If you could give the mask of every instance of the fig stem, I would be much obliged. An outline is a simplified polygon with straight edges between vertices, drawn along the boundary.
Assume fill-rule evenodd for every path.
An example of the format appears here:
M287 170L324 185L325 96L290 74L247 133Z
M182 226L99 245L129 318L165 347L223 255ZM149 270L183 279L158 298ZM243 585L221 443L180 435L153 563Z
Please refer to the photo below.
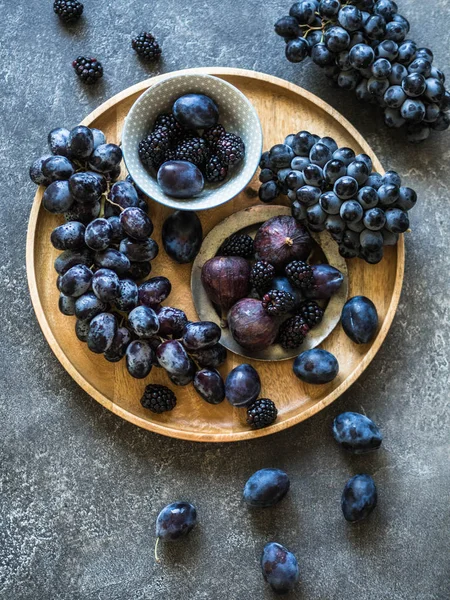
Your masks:
M286 237L285 240L285 244L290 247L293 246L293 242L292 238L288 237Z
M227 312L226 312L222 309L220 322L220 326L223 330L224 329L228 328Z

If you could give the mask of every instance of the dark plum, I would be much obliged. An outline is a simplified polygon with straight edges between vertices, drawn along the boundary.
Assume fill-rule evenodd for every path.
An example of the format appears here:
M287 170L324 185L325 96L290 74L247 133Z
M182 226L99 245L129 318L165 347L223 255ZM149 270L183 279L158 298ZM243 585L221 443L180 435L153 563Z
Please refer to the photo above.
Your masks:
M57 227L52 231L50 239L53 247L59 250L76 250L84 247L85 245L84 239L85 227L81 222L72 221L63 224Z
M197 362L200 367L210 369L214 369L222 365L226 361L227 355L227 351L225 347L220 344L217 344L209 348L203 349L197 351L191 352L193 359Z
M217 124L219 117L219 111L215 102L209 97L203 94L195 93L191 93L178 98L173 105L173 113L177 121L184 127L191 129L203 129L211 127Z
M75 315L78 319L83 320L89 320L89 321L99 314L108 310L108 304L103 302L96 297L92 292L87 292L81 296L76 299L75 304Z
M128 207L120 214L120 223L125 233L130 237L136 240L143 241L151 235L153 231L153 223L146 213L138 207Z
M368 344L374 337L378 328L378 317L376 308L372 301L366 297L362 296L355 296L346 302L342 311L341 319L343 328L348 337L354 342L358 344Z
M157 358L159 363L168 373L176 375L184 375L191 371L191 361L186 351L180 342L176 340L169 340L160 344L157 350Z
M356 454L365 454L377 450L381 445L383 437L379 429L372 420L362 414L351 412L345 412L334 418L332 429L334 438L344 449Z
M95 251L99 251L106 250L112 241L112 229L108 221L103 218L97 218L90 223L86 228L85 233L85 242L88 247Z
M354 523L359 522L367 518L377 505L377 491L374 480L370 475L364 474L360 474L349 479L344 488L341 500L341 505L344 517L348 521Z
M103 268L95 272L92 281L92 288L95 295L103 302L112 302L117 298L119 291L119 278L115 272L109 269Z
M149 374L153 365L154 353L148 342L143 340L138 340L136 341L132 341L128 346L126 350L126 364L129 374L136 379L143 379Z
M208 321L201 321L197 322L192 322L187 324L183 332L182 342L185 348L189 351L196 351L214 346L219 342L221 335L221 329L216 323Z
M72 195L78 202L91 205L100 199L102 192L102 186L100 180L93 174L85 172L78 172L71 176L69 180L69 188Z
M159 323L157 315L153 309L146 306L138 306L131 311L128 316L128 322L131 329L139 338L150 338L159 331Z
M56 128L50 131L48 135L48 143L50 151L54 155L64 156L68 157L68 141L70 133L68 129L60 127L61 128Z
M305 296L310 299L328 299L340 289L344 279L343 274L337 269L327 264L321 264L317 265L311 265L314 279L314 284L311 288L304 290Z
M109 269L116 272L119 276L123 276L127 274L130 268L131 264L126 255L119 251L113 248L109 248L100 252L96 252L94 258L95 263L98 267Z
M68 151L70 156L76 159L84 160L90 157L90 156L94 150L94 137L92 131L88 128L84 126L78 126L70 131L67 144Z
M75 168L69 159L63 156L51 156L44 161L42 165L42 173L46 179L52 182L64 180L68 180L75 172Z
M156 537L166 542L174 542L185 536L194 528L197 523L197 512L195 507L191 504L187 502L175 502L164 507L159 514L156 521Z
M106 352L111 347L117 330L117 325L116 318L111 313L100 313L91 320L87 340L88 346L91 351L98 354Z
M128 346L131 342L131 335L129 331L126 327L119 327L115 333L113 341L111 345L108 349L104 354L105 359L111 362L118 362L125 356Z
M126 255L130 262L147 262L153 260L158 255L159 249L157 242L150 238L140 242L129 238L125 238L120 242L119 251Z
M138 303L138 288L137 284L133 281L129 279L121 279L119 282L119 286L118 295L114 301L116 308L121 311L126 312L130 311L137 307Z
M61 276L74 266L79 265L91 266L93 263L93 256L91 251L86 248L79 250L66 250L59 255L54 262L55 271Z
M92 271L87 266L79 264L72 267L63 274L59 286L61 292L68 296L77 297L82 295L90 288L93 275Z
M261 383L259 375L255 369L250 365L244 363L234 368L228 375L225 382L225 391L226 397L230 404L236 407L245 407L251 404L259 396L261 389Z
M75 332L78 339L83 342L87 342L89 331L90 325L90 321L85 321L77 319L75 325Z
M191 211L176 211L165 220L162 229L162 240L164 248L169 257L181 264L191 263L197 255L200 249L203 238L203 234L201 222L195 212Z
M170 281L165 276L160 276L151 278L143 283L139 287L139 302L144 305L153 308L157 307L161 303L169 296L172 288Z
M294 374L303 381L310 384L323 384L331 382L338 374L339 370L338 362L334 355L327 351L315 348L301 353L295 360L293 366Z
M261 566L264 578L270 585L275 593L282 594L286 594L295 587L299 579L299 569L297 560L293 553L279 543L273 542L269 542L264 548L261 558Z
M185 313L180 309L168 306L164 306L157 312L160 325L159 335L163 337L172 337L175 339L181 338L184 328L187 324L188 320Z
M163 192L168 195L175 198L186 199L197 196L203 191L204 185L204 178L199 168L190 162L176 160L172 160L164 163L158 171L157 178L158 183Z
M67 316L73 316L75 313L75 298L70 296L65 295L64 293L60 293L58 303L58 307L61 313Z
M119 165L122 159L122 151L119 146L109 143L111 144L102 144L96 147L89 159L89 166L96 171L102 173L106 173L110 172Z
M203 369L196 372L193 385L198 394L207 402L215 405L221 403L225 397L225 388L223 380L219 372L215 370Z
M48 186L44 192L42 199L42 203L44 207L48 212L57 214L64 213L70 209L74 203L74 199L70 191L68 181L55 181Z
M286 473L280 469L272 468L265 468L256 472L249 478L244 487L243 496L245 502L251 506L264 508L273 506L283 499L289 490L290 486L290 481Z

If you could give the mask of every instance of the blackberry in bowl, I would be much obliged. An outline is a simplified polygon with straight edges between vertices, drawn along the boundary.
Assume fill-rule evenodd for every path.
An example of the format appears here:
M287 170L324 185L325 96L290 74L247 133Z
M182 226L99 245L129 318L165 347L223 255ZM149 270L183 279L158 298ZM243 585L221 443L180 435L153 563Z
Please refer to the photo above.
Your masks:
M241 192L254 176L259 163L262 145L262 133L259 118L252 104L237 88L222 79L201 73L187 73L168 77L153 86L141 95L132 107L125 121L122 138L124 157L128 171L137 185L146 195L168 207L185 210L202 210L216 207L229 201ZM181 184L176 175L182 171Z

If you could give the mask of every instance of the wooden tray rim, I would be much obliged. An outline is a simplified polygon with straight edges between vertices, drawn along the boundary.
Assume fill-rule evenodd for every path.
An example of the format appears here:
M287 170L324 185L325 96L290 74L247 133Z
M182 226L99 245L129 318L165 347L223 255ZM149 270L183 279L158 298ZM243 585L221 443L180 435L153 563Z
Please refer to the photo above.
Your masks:
M358 378L371 362L380 348L388 333L397 309L403 284L405 256L404 237L400 236L397 246L397 268L391 301L384 321L372 346L355 368L341 384L321 401L299 414L265 429L213 434L208 433L184 431L167 425L148 421L115 404L87 381L74 367L59 345L53 334L41 304L36 280L35 261L35 235L41 204L40 187L35 196L30 214L26 244L26 266L29 289L34 310L41 329L54 354L65 369L81 388L102 405L118 416L140 427L166 436L190 441L205 442L235 442L267 436L291 427L315 415L345 392ZM274 76L249 70L223 67L202 67L166 73L140 82L122 91L103 103L83 120L80 124L88 126L96 119L115 105L129 97L146 89L150 86L171 75L202 73L219 76L231 76L254 79L282 87L304 98L332 116L336 120L345 127L365 152L375 158L374 164L378 172L383 173L384 169L369 145L353 125L337 111L317 96L296 85Z

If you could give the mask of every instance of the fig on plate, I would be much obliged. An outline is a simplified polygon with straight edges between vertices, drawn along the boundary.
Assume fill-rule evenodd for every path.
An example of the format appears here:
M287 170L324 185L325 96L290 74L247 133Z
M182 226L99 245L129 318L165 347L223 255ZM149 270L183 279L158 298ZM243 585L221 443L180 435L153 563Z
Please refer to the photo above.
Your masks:
M260 300L252 298L244 298L235 304L228 313L228 322L232 336L239 345L248 350L255 351L260 351L270 346L275 341L278 331L278 325L276 320L265 311Z
M285 265L294 260L299 260L306 261L312 249L312 239L306 227L291 216L282 215L271 218L261 225L255 237L254 244L257 259L262 260L266 260L278 270L281 270Z
M249 280L250 272L250 265L244 258L238 257L214 257L206 262L203 266L201 275L201 279L206 292L211 301L222 308L227 310L239 300L246 296L250 290L250 284Z

